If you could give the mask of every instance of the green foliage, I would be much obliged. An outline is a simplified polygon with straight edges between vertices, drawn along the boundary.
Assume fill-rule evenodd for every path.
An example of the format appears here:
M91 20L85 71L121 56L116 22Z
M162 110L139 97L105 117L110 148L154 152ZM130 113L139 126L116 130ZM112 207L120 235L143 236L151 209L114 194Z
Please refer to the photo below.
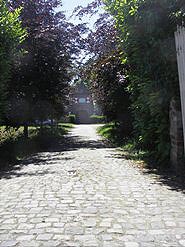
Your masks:
M36 129L33 134L29 144L33 150L33 146L38 151L47 150L47 148L58 145L60 141L64 134L68 134L67 133L66 129L62 128L61 124L60 126L56 127L45 127L41 129Z
M68 131L74 127L75 126L71 123L60 123L57 125L61 127L66 131Z
M90 117L91 121L94 121L92 122L96 124L101 123L105 123L106 121L106 117L101 115L91 115Z
M110 141L114 143L115 143L117 138L116 137L116 127L115 123L108 123L102 126L97 129L98 134L99 134Z
M120 50L118 46L118 40L117 35L118 35L113 18L107 13L102 13L94 25L95 29L90 32L87 38L86 48L90 58L82 68L81 74L89 81L89 87L91 91L93 96L101 110L103 115L105 115L108 121L115 121L122 122L126 120L128 122L131 117L130 115L130 111L128 108L130 102L129 99L129 94L127 90L127 79L125 76L127 70L127 66L121 62ZM102 1L98 1L96 5L92 3L89 7L83 9L82 13L92 13L97 12L100 5ZM131 130L131 124L130 127Z
M23 132L22 129L16 130L13 128L8 128L8 129L4 127L0 127L0 160L1 162L10 161L14 161L16 156L15 153L15 144L19 142L23 136Z
M10 128L0 127L0 161L1 165L0 168L10 162L14 162L19 159L36 152L47 150L52 147L59 146L64 135L68 133L68 131L74 126L71 124L60 124L55 127L43 127L42 129L34 127L29 127L29 139L25 139L23 132L23 126L17 130L14 128Z
M120 155L125 159L137 161L137 162L139 161L145 163L145 165L147 165L151 164L152 160L149 158L150 156L149 152L146 149L145 151L141 149L138 147L138 143L134 140L136 139L129 139L125 141L125 142L121 147L119 151L120 151Z
M133 138L127 137L129 138L125 138L125 134L124 136L122 129L122 126L118 125L114 123L108 123L98 128L97 133L103 137L108 140L117 147L119 152L117 152L116 157L122 158L124 159L133 160L140 163L147 165L153 160L149 159L149 154L147 150L143 150L139 147L137 142Z
M14 142L21 134L21 132L19 129L17 132L14 128L10 128L6 129L5 127L0 127L0 145L3 145L10 142Z
M21 44L25 38L26 34L26 32L22 27L21 22L19 19L21 8L15 9L14 11L10 11L7 5L7 1L3 0L0 0L0 118L1 122L4 115L6 110L7 104L6 100L7 92L7 83L10 77L10 75L11 65L14 60L20 53L21 52L19 44Z
M121 61L117 51L114 53L110 53L109 55L100 57L92 64L88 66L87 74L91 82L90 87L97 102L101 109L103 113L109 121L116 121L121 122L125 121L129 122L130 117L129 106L130 101L129 98L129 94L126 89L128 84L127 79L126 81L125 73L127 69L125 65L121 64Z
M112 122L110 123L104 124L104 125L99 127L97 131L98 133L99 134L112 143L118 146L121 146L127 139L130 133L126 133L124 123L120 123Z
M12 0L10 3L13 9L19 6L23 6L20 18L22 21L23 25L27 30L28 34L22 46L27 52L14 63L14 68L12 71L12 79L8 86L8 108L6 112L6 124L11 126L27 124L36 120L43 121L47 119L59 119L64 112L64 106L67 101L67 97L69 89L69 83L72 78L72 64L79 52L79 45L81 38L79 37L80 29L67 21L64 13L60 11L61 3L60 1L52 0L48 1L38 0L33 1L27 0Z
M67 117L67 122L72 123L74 124L76 121L76 115L74 114L69 114Z
M176 96L179 97L179 91L177 67L175 46L174 33L177 23L181 23L184 19L185 7L182 1L166 0L115 0L105 0L106 7L112 14L115 18L117 27L119 31L120 47L122 51L122 61L130 66L128 73L130 83L128 87L132 101L132 110L134 118L134 123L135 135L139 143L141 148L148 149L155 158L161 163L168 162L170 153L169 112L169 107L171 99Z

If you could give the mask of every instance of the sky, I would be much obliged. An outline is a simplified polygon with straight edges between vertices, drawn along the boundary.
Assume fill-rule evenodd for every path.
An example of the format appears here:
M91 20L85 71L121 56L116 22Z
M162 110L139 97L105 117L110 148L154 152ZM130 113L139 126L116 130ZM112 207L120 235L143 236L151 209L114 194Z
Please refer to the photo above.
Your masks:
M65 11L67 17L70 18L71 15L75 7L76 8L77 6L81 6L85 7L94 0L63 0L63 5L61 9L64 11ZM89 23L89 27L92 28L93 28L93 25L97 19L97 16L92 16L94 17L90 16L92 17L86 16L88 17L84 17L82 21L81 21L80 22L78 18L76 18L70 19L70 21L76 24L81 23L83 21L84 22L85 22Z
M88 5L88 4L92 2L92 0L64 0L62 1L63 3L63 9L65 9L68 13L72 14L69 12L72 12L74 8L80 5L84 7Z
M74 18L76 17L71 18L71 16L73 12L74 9L79 6L85 7L90 3L94 1L92 0L64 0L62 1L63 5L60 9L65 12L67 19L71 22L75 24L84 23L88 23L88 27L93 30L93 26L96 21L98 17L98 14L91 16L86 16L81 19L80 21L78 17ZM82 61L86 61L88 57L84 57L84 54L83 51L80 57L81 62ZM100 12L102 12L101 10Z

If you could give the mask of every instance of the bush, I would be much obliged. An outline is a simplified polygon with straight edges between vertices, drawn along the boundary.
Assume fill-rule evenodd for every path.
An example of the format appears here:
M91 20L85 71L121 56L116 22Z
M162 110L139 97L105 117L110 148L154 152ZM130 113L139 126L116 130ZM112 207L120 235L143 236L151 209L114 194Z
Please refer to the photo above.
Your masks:
M16 157L15 152L15 143L19 140L20 140L23 135L23 132L20 130L16 131L14 128L10 128L6 129L5 127L0 127L0 161L3 162L6 160L7 161L11 161L15 160Z
M27 139L24 138L23 127L22 127L17 130L14 128L10 128L6 129L5 127L0 127L0 168L18 160L19 159L34 153L41 151L45 151L56 146L58 147L61 143L61 140L63 140L63 136L73 127L72 124L60 124L56 127L44 126L43 128L29 127L29 138Z
M112 123L107 123L104 125L98 128L97 132L106 139L110 141L112 143L118 146L123 145L128 138L130 138L130 133L125 130L125 127L123 123L111 122Z
M71 123L75 123L76 121L76 115L74 114L69 114L67 117L68 121L67 122Z
M116 20L119 36L119 40L121 40L121 46L122 62L129 65L127 76L129 80L128 90L131 96L131 108L134 120L133 124L136 141L140 143L140 148L149 150L151 157L155 158L159 165L169 164L170 154L170 134L169 107L171 100L175 97L179 98L179 86L174 35L178 23L181 24L185 19L185 11L183 7L183 1L165 0L139 0L133 1L117 0L113 1L105 0L107 8Z
M52 127L46 126L41 129L40 128L33 131L31 135L30 133L30 140L28 144L32 150L33 148L37 151L42 151L46 150L51 147L57 145L61 144L60 143L61 138L63 138L64 134L68 133L67 132L66 129L64 129L61 125L57 127Z
M106 121L106 117L102 115L91 115L90 118L92 122L96 124L101 123L105 123Z
M146 150L142 150L139 146L139 145L132 136L126 136L128 135L124 132L124 128L123 125L117 124L113 122L111 122L99 127L97 131L99 135L100 135L117 147L119 147L119 154L123 159L134 160L138 162L146 162L151 165L153 161L150 157L148 151Z

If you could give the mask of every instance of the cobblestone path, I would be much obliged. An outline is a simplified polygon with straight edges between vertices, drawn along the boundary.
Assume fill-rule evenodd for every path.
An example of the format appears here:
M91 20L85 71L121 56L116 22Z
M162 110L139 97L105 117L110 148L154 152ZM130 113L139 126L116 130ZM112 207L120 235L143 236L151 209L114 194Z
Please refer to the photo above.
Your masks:
M114 157L115 150L103 145L95 134L95 126L82 125L75 128L71 133L73 142L69 143L65 150L56 150L31 157L13 170L1 175L0 186L0 246L29 246L90 247L154 247L168 247L185 246L185 195L179 191L173 190L168 186L163 184L153 175L145 175L128 161Z

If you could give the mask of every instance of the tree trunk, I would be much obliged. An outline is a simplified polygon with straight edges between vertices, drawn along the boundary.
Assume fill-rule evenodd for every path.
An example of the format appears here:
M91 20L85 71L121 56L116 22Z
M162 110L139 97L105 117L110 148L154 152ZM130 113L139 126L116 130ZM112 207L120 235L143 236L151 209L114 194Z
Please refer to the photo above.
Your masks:
M52 131L54 128L54 122L52 118L51 119L51 125Z
M27 139L28 139L29 136L28 131L28 125L26 123L24 126L24 138Z
M43 132L43 121L41 121L40 126L40 133L42 136Z

